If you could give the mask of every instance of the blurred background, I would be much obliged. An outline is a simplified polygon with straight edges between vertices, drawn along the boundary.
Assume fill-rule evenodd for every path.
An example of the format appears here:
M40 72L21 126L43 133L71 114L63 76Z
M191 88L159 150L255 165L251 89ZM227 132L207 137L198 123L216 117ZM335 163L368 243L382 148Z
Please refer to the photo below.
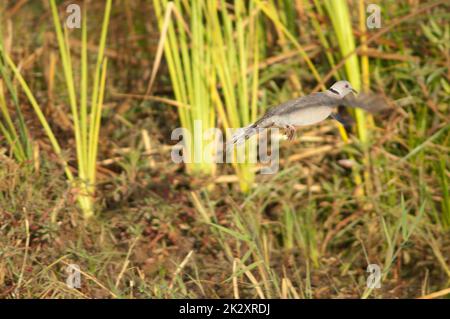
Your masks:
M450 208L449 185L450 7L447 1L281 0L165 0L45 1L1 1L0 5L0 298L444 298L450 295ZM172 130L181 126L193 132L196 120L202 121L202 131L242 127L256 120L270 106L323 89L344 78L359 92L374 92L386 97L391 109L373 116L360 110L338 109L349 125L345 127L332 120L298 130L294 141L280 140L280 170L274 174L261 175L259 163L217 164L211 161L182 164L172 162ZM185 139L187 159L211 152L197 135ZM78 265L82 277L75 290L67 285L70 264ZM256 151L246 148L248 156Z

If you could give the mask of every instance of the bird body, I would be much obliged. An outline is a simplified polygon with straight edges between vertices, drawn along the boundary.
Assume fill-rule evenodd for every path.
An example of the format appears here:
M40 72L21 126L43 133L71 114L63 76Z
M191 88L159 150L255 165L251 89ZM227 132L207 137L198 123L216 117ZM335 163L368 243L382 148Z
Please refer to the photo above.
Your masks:
M356 97L351 93L356 93L348 81L338 81L329 89L323 92L314 93L288 101L271 108L259 119L250 125L239 130L232 138L230 143L234 144L241 143L256 133L258 129L274 127L285 129L289 139L292 139L297 127L312 125L320 122L333 115L333 109L338 106L342 105L361 108L370 111L378 111L387 105L378 97L373 95L361 94Z
M319 92L321 93L315 93L302 97L288 101L271 109L269 109L263 117L261 122L273 119L275 126L282 128L286 127L287 125L302 126L315 124L327 118L332 113L332 107L336 106L336 99L325 93Z
M315 107L314 112L309 112L305 109L299 109L289 114L286 121L284 121L282 116L278 121L286 126L290 124L294 126L305 126L315 124L320 122L324 120L330 116L332 110L329 106L325 105L319 105Z

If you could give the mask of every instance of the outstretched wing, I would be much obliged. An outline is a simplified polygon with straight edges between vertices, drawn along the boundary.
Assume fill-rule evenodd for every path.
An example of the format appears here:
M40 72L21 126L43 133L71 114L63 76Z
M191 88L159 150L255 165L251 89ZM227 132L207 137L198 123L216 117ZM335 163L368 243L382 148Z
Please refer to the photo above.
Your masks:
M347 95L344 99L341 100L341 105L356 108L360 108L372 113L379 112L388 108L389 107L384 97L380 95L369 93L361 93L356 96L352 94Z

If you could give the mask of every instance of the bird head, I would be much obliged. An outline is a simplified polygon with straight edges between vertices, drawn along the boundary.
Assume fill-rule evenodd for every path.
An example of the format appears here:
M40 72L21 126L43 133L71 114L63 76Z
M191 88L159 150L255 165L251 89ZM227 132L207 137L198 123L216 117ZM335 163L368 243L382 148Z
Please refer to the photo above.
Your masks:
M357 94L357 91L352 88L351 84L347 81L341 80L343 81L339 81L333 84L328 91L329 91L333 94L337 95L342 98L343 98L348 94L352 92L356 94Z

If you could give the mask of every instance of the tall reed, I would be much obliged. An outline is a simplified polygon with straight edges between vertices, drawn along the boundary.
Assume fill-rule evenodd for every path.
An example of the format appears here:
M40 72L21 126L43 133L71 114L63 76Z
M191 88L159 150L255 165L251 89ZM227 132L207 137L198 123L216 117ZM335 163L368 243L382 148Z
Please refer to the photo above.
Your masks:
M162 0L153 0L161 31L164 27L163 8L167 11L173 3L173 17L169 26L165 46L165 55L176 99L179 103L188 106L178 108L182 126L191 131L196 120L202 120L204 130L216 126L216 116L225 130L245 126L256 120L259 82L259 67L260 52L259 43L262 38L258 32L258 12L254 0L246 4L241 1L235 1L231 4L224 1L179 1L169 2ZM254 181L256 148L254 144L244 146L245 157L239 159L239 163L233 163L242 191L248 193ZM188 156L195 159L195 155L205 153L204 140L200 140L194 135L187 145L187 152L193 154ZM212 164L203 159L203 163L186 164L188 172L200 171L206 173L212 173ZM183 19L189 19L189 26Z
M105 10L98 49L97 59L92 87L92 92L90 106L88 102L88 75L87 42L87 26L86 3L83 7L82 24L81 31L82 35L81 48L81 65L80 69L81 79L79 86L80 97L78 102L70 50L68 30L61 27L56 5L54 0L49 0L60 53L68 96L73 124L76 146L76 155L78 176L74 176L66 161L61 155L62 151L60 145L43 113L41 108L31 90L15 64L6 52L1 50L6 62L11 69L34 110L49 139L54 151L59 157L64 166L67 179L78 189L77 200L85 218L91 218L94 214L94 201L96 178L96 164L102 108L105 88L107 61L104 54L108 26L112 0L107 0Z
M324 0L324 6L332 24L331 36L337 37L337 43L341 54L341 58L346 56L355 51L356 47L352 26L352 20L349 12L349 8L346 0L334 0L336 1ZM344 63L346 78L351 82L353 87L360 92L361 88L365 91L369 89L369 66L368 57L364 56L360 59L356 54L352 54ZM367 146L369 142L369 123L374 122L370 114L366 114L362 109L354 109L353 111L355 118L357 135L363 149L363 161L365 169L364 174L365 183L367 192L371 193L371 183L369 167L369 155L367 151ZM365 13L363 4L360 0L359 5L359 15L360 23L359 27L362 33L361 41L363 46L365 46L366 37L365 36ZM362 184L362 179L359 173L355 171L353 173L356 185ZM362 195L363 189L359 188L357 194ZM316 6L320 8L317 1Z
M260 50L259 43L262 38L259 31L259 13L253 0L248 3L248 8L242 1L234 0L233 11L227 8L225 2L220 2L220 7L218 1L207 1L207 17L206 24L212 35L213 62L216 68L218 81L215 87L221 90L214 92L215 102L218 114L224 129L242 127L256 121L258 113L259 70L258 65L260 58ZM245 157L233 165L239 178L240 187L243 192L249 192L254 181L255 173L256 143L246 143L244 152Z
M6 52L3 45L3 40L2 31L0 28L0 73L2 80L0 80L0 134L2 134L10 147L12 153L18 162L23 162L32 158L32 151L31 142L22 112L19 106L19 100L16 89L12 81L11 75L5 64L6 60L5 56ZM14 113L12 114L6 102L6 92L11 97L14 108ZM15 117L16 121L13 120Z
M63 32L59 19L55 1L51 0L50 2L55 29L65 78L65 82L69 97L69 102L72 115L76 145L76 152L78 168L78 181L79 193L78 200L85 217L88 218L94 214L94 199L96 179L96 162L98 149L100 125L106 78L107 61L104 54L112 0L108 0L106 4L101 33L92 87L91 104L89 109L88 104L88 70L87 47L87 25L86 4L83 6L81 50L81 80L79 85L80 95L79 101L77 103L76 88L70 51L69 36L66 27Z
M355 39L353 35L352 25L352 21L349 13L349 9L346 0L325 0L324 4L332 23L333 29L333 34L336 35L340 51L342 56L346 56L355 50ZM357 55L353 53L346 61L344 66L349 81L356 90L361 90L361 85L362 81L361 76L359 60ZM366 115L364 111L359 109L355 109L355 114L358 137L364 145L368 140L368 132L366 122Z
M206 1L179 1L169 2L165 0L153 0L154 7L160 30L163 29L165 12L172 9L174 13L169 22L166 39L164 45L164 52L175 97L181 106L178 109L182 128L188 133L184 137L184 157L187 172L191 174L201 174L214 175L216 168L214 160L215 148L215 137L206 135L208 130L215 127L216 117L214 110L212 93L216 75L210 44L212 40L210 32L204 24Z

